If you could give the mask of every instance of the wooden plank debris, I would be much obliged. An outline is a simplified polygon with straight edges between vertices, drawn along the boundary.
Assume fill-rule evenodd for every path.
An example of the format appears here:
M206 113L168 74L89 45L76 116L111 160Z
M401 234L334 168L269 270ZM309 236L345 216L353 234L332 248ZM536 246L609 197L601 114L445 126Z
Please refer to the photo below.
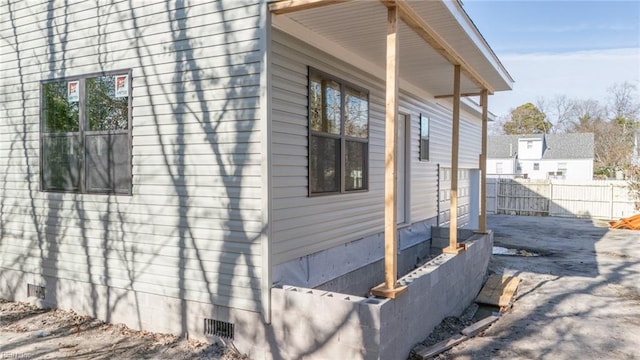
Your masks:
M492 315L490 316L478 321L471 325L465 328L460 332L467 337L472 337L476 335L500 318L500 316Z
M640 214L638 214L633 216L625 218L621 218L619 221L613 221L609 222L610 228L615 229L621 229L640 230Z
M491 275L482 289L476 300L477 303L498 306L502 308L507 306L512 302L517 290L520 280L518 277L509 276Z
M421 345L415 347L412 352L413 358L423 359L428 359L448 350L462 342L463 342L475 336L492 324L497 321L500 317L499 315L491 315L461 330L461 332L445 340L439 342L429 347Z
M468 339L468 337L461 334L457 334L432 346L422 349L416 352L416 356L417 356L421 359L427 359L443 352L464 341Z

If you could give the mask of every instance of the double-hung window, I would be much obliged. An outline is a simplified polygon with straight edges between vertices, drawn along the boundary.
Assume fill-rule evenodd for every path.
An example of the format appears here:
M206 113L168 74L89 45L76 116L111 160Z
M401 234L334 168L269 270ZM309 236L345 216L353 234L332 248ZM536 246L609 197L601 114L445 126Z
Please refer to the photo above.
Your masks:
M131 72L127 70L41 82L41 188L45 191L61 191L70 192L131 194Z
M309 77L309 195L340 193L368 190L368 154L369 132L369 96L367 91L335 78L310 69Z

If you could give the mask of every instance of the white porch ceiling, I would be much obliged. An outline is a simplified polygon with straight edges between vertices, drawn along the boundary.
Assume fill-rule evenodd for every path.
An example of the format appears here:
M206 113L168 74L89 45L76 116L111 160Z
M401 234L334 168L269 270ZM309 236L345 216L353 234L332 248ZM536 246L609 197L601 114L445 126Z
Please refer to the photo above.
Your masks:
M375 0L356 0L291 13L274 17L286 17L316 35L349 51L380 69L385 69L386 51L387 8L380 2ZM445 3L438 1L411 1L407 1L418 15L429 25L488 83L497 91L510 90L513 81L457 3ZM405 24L401 21L399 40L400 45L399 62L401 80L434 95L451 95L453 91L453 65ZM462 75L461 93L479 93L482 89L467 76ZM384 78L384 73L375 75Z

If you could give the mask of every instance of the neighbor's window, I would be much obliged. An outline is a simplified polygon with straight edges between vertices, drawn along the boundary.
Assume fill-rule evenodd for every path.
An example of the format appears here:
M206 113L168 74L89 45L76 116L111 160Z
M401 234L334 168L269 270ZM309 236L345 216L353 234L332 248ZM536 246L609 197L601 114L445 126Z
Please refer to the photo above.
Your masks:
M115 72L42 82L41 121L41 173L42 189L46 191L57 191L131 194L131 158L130 141L131 119L130 71Z
M430 120L427 116L420 114L420 141L419 160L429 160L429 126Z
M539 162L538 164L537 162L533 164L533 170L539 170Z
M498 174L502 174L503 172L503 163L501 162L497 162L496 165L496 173Z
M567 172L567 163L565 162L563 163L558 163L557 171L563 174Z
M310 70L309 85L309 194L343 193L351 191L366 190L368 186L369 101L367 92L335 78Z

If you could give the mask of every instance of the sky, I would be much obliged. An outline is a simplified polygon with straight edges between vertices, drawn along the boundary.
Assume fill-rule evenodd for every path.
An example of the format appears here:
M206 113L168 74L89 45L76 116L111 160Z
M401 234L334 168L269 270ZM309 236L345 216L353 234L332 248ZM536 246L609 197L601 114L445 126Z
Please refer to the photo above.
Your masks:
M528 102L536 104L542 97L548 101L557 96L564 95L571 99L593 99L605 104L609 96L607 89L613 85L628 82L636 85L640 95L640 0L628 1L516 1L462 0L465 10L515 81L514 90L507 92L498 92L489 98L489 110L499 118L507 116L513 108Z

